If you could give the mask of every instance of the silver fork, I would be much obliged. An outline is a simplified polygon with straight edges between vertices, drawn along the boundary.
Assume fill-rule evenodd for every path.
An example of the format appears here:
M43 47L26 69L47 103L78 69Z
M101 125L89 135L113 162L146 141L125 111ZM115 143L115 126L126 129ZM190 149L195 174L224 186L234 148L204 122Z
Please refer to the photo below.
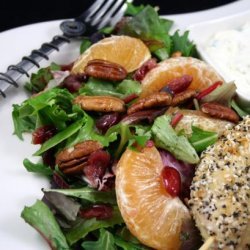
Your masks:
M32 50L29 56L24 56L18 64L14 65L10 65L5 73L0 73L0 94L4 97L6 97L6 92L11 86L18 87L17 80L24 74L29 77L28 71L35 66L38 68L40 67L39 62L44 59L48 60L51 53L56 50L59 51L59 48L64 44L70 42L72 38L80 37L84 35L88 35L95 32L100 29L109 24L109 25L114 26L122 17L127 7L127 2L132 2L132 0L96 0L91 6L78 17L73 20L67 20L61 23L60 27L64 35L58 35L53 37L52 41L48 43L43 43L39 49Z

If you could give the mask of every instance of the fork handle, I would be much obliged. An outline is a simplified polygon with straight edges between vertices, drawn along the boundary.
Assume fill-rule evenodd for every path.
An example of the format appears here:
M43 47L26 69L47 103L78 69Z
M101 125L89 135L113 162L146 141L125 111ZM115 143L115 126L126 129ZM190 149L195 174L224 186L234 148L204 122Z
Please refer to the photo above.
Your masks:
M5 73L0 73L0 94L4 97L6 97L6 92L11 86L18 87L18 85L17 80L24 75L29 76L28 71L35 66L39 68L40 67L39 62L44 59L48 60L49 59L48 55L50 55L54 50L59 51L60 48L63 44L71 42L70 41L69 37L57 35L59 36L54 36L51 42L47 43L43 43L39 49L35 50L33 50L29 56L24 56L20 62L18 64L14 65L10 65Z
M74 20L68 20L64 21L60 24L60 28L63 32L64 35L71 38L74 38L82 36L86 31L87 29L86 24L76 19Z

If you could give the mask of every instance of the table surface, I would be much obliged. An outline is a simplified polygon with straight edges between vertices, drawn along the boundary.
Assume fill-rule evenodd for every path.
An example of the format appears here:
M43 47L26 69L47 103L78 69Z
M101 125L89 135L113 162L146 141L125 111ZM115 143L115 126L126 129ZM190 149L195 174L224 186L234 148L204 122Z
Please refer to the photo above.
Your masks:
M40 2L34 1L33 2L27 1L14 1L1 0L0 17L0 32L8 29L28 24L52 20L61 19L65 19L74 17L79 15L82 11L90 6L93 1L94 0L73 1L63 0L54 0L52 1L44 0ZM149 4L160 7L160 14L164 15L170 14L187 13L196 11L203 10L230 3L237 0L176 0L172 1L160 0L134 0L133 2L136 4Z

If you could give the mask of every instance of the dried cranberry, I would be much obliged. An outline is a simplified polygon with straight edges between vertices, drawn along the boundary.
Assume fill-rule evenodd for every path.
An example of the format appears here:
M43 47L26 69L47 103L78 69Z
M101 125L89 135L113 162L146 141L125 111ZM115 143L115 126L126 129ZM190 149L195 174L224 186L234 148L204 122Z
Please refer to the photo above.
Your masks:
M179 195L181 191L181 178L179 173L175 168L169 167L165 166L167 167L164 167L161 173L161 175L163 182L165 188L168 194L169 194L173 197L175 197Z
M72 68L74 64L74 62L71 62L73 63L62 65L60 65L61 71L71 71Z
M167 86L164 87L160 90L163 91L170 93L174 95L179 93L185 90L189 87L193 80L193 77L190 75L184 75L180 77L178 77L176 78L167 83Z
M71 75L67 76L61 84L60 86L67 89L72 93L77 92L82 85L82 83L86 81L87 80L87 76L84 74L80 74L76 75Z
M133 79L137 81L141 81L143 80L145 76L149 71L157 66L157 62L155 58L151 58L153 59L150 59L143 64L135 73L133 77Z
M87 219L94 218L101 220L108 219L112 218L113 212L113 208L110 206L102 204L103 205L95 205L91 207L86 209L82 209L80 212L80 216Z
M113 113L112 113L104 115L97 120L96 122L96 126L99 131L104 134L110 127L116 124L120 121L120 114L116 112L115 112Z
M55 152L54 148L52 148L46 151L42 154L43 163L49 166L53 169L54 169L55 165Z
M47 125L40 127L35 130L32 134L32 140L33 144L41 144L43 143L55 135L57 130L56 129L53 125Z
M105 39L105 35L103 33L97 32L95 33L94 33L90 36L90 40L92 44L96 43L103 39L104 37Z
M150 140L149 139L146 143L146 147L149 147L150 148L155 146L154 141Z
M53 174L52 181L53 179L53 183L55 187L56 188L67 189L71 187L69 185L58 173L54 172Z
M99 183L100 183L102 178L105 174L106 170L110 164L110 157L109 153L103 150L97 150L90 155L87 163L89 164L85 167L84 167L83 171L86 177L90 183L93 187L97 187Z
M125 97L123 100L125 103L126 104L127 104L136 99L137 97L138 99L138 95L134 93L132 94L131 94Z
M157 117L165 113L166 109L164 108L162 109L157 109L159 110L154 109L139 111L126 116L122 119L122 123L123 122L127 124L136 124L142 121L147 121L148 123L152 123L155 119Z

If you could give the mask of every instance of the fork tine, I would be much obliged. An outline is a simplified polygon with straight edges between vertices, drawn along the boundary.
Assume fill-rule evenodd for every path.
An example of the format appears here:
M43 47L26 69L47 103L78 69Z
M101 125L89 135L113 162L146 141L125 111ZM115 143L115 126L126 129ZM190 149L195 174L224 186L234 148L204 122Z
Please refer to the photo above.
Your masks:
M106 0L98 0L96 1L84 12L76 19L80 19L85 21L88 22L93 14L97 13L96 12L105 1Z
M119 9L121 5L124 1L125 0L117 0L115 4L113 6L102 18L103 19L99 21L102 21L98 24L97 29L100 29L104 27L110 20L110 19L115 12Z
M102 7L95 15L96 16L92 16L91 21L91 25L94 26L99 22L101 17L106 13L104 12L107 12L109 8L115 0L107 0L105 4Z
M115 26L115 24L119 21L120 21L124 14L127 8L127 3L129 3L133 1L134 0L127 0L121 7L117 13L113 16L110 22L111 26Z

